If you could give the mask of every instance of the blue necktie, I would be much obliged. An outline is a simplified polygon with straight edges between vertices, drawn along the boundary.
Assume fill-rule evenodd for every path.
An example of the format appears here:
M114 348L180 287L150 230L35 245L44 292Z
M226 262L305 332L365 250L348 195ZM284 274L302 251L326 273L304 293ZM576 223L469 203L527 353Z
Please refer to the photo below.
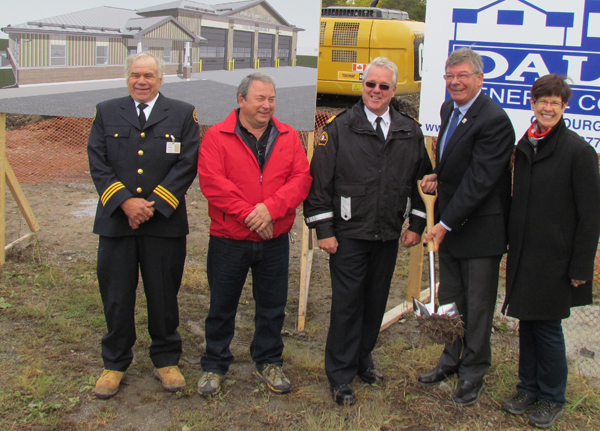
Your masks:
M446 134L445 139L442 146L440 154L440 159L444 151L446 146L455 130L457 127L460 114L460 112L459 108L455 108L447 131Z

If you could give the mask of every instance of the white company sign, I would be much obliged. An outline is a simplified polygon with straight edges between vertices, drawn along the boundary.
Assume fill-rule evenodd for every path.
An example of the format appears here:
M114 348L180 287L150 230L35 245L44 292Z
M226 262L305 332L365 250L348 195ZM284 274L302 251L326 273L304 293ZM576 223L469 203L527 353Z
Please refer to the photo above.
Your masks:
M529 101L531 86L537 78L551 72L567 76L574 93L564 116L567 125L585 139L600 152L600 0L498 0L427 0L425 48L421 97L420 119L425 136L437 136L440 128L439 108L448 96L443 78L445 60L451 52L462 47L471 47L482 56L484 63L484 92L505 109L510 117L518 138L523 134L533 119Z

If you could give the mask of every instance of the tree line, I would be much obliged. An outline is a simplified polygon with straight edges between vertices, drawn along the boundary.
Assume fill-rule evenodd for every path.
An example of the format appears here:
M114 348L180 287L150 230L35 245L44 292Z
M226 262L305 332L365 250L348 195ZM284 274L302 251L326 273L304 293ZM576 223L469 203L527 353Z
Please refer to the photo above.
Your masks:
M426 0L380 0L376 7L399 10L408 12L410 19L418 21L424 21L425 19ZM322 7L333 6L354 6L369 7L373 0L322 0Z

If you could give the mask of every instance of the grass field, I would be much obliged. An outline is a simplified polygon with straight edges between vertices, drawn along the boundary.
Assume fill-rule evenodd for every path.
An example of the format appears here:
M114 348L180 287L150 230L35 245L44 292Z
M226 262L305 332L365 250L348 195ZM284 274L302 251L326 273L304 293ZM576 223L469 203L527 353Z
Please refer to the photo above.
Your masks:
M236 359L219 395L207 401L196 394L196 384L201 372L199 361L203 347L203 327L208 305L208 292L204 268L188 264L180 296L181 332L184 343L184 354L180 366L189 384L181 393L166 393L151 376L152 368L147 352L150 341L146 331L146 315L143 295L139 295L137 310L138 338L135 348L136 357L118 394L108 401L97 400L90 392L101 371L100 340L105 327L93 260L59 258L39 246L11 254L0 272L0 411L0 430L281 430L520 430L529 428L525 419L500 412L500 403L513 392L516 381L517 361L516 334L497 324L493 336L494 362L486 378L484 395L476 405L468 408L455 407L450 401L455 379L430 389L416 385L416 378L435 364L442 348L420 338L413 317L402 321L381 334L374 356L378 366L386 375L386 384L374 387L355 381L358 403L351 408L342 408L332 403L323 369L323 352L328 318L327 283L317 277L305 333L295 331L297 300L291 291L285 329L285 369L294 384L293 392L283 396L271 394L252 377L253 366L248 351L253 329L253 301L249 289L245 289L241 302L233 347ZM598 382L570 374L567 411L555 428L561 430L600 430L600 392ZM400 256L398 273L402 273L409 254L405 252ZM297 281L297 273L291 268L292 283Z

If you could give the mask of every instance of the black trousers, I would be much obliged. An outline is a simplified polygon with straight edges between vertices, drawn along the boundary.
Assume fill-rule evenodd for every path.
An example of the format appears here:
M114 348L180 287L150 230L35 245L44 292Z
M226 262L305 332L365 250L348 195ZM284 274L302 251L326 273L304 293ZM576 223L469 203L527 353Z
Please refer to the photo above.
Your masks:
M331 385L350 384L358 372L374 366L371 354L377 340L388 297L390 286L396 263L399 241L370 241L338 237L338 248L335 254L330 255L330 268L332 287L332 296L330 325L327 339L325 359L326 374Z
M441 305L455 302L464 322L465 334L463 341L459 339L452 344L446 344L438 364L442 369L458 371L460 379L473 382L481 380L491 365L491 350L490 339L495 306L497 297L500 256L466 259L453 258L449 253L439 252L439 259L440 271L439 301Z
M125 371L133 359L132 347L136 339L135 322L135 313L136 290L141 272L147 302L148 316L148 330L151 337L150 358L156 368L177 365L182 351L181 338L177 330L179 319L177 297L181 282L186 254L186 237L167 238L166 237L142 236L110 237L100 236L99 240L97 274L107 327L107 332L102 339L102 355L105 369L120 371Z

